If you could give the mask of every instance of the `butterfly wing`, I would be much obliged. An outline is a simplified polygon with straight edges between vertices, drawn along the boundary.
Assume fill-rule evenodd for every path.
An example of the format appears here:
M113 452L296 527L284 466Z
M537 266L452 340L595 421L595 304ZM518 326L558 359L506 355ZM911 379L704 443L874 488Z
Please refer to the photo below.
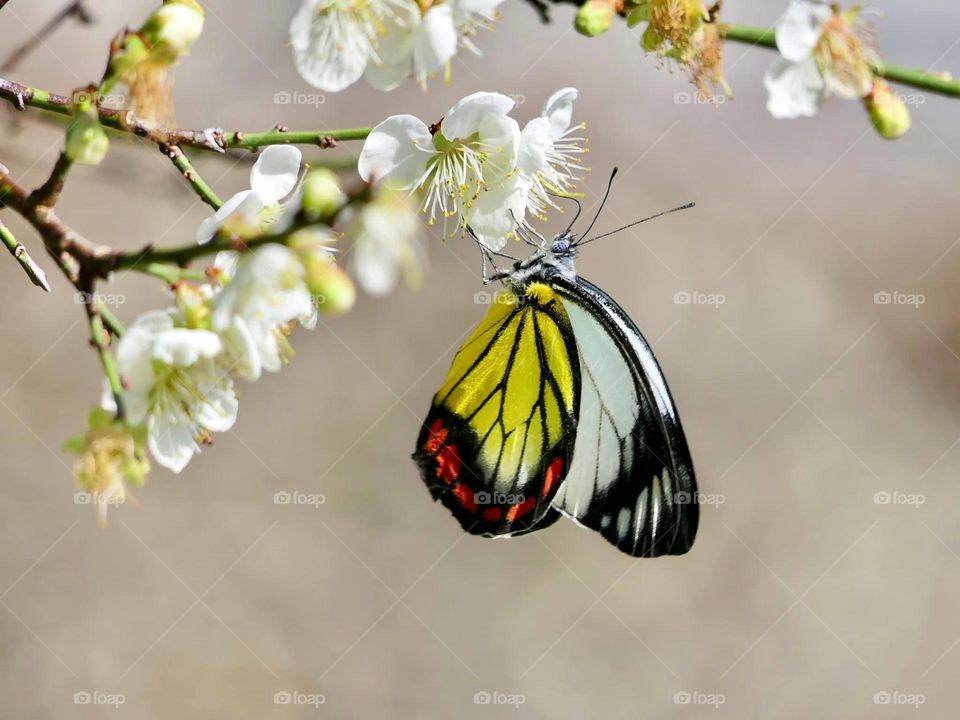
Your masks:
M436 394L418 439L414 458L434 499L442 502L469 533L493 536L515 535L548 525L559 517L550 504L572 459L580 388L580 366L572 329L563 302L549 284L531 283L520 296L509 290L499 293L487 315L456 355L443 386Z
M582 378L580 407L573 463L553 502L556 509L583 525L598 532L621 550L637 558L686 553L693 544L698 524L697 492L692 462L679 419L664 378L649 345L624 311L605 293L584 279L568 280L559 277L551 282L563 299L578 344Z

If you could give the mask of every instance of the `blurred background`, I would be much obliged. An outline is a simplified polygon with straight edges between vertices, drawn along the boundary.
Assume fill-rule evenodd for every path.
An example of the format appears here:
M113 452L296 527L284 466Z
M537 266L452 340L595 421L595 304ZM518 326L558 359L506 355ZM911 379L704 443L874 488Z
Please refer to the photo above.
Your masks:
M429 238L430 271L423 290L361 301L351 314L295 335L296 357L284 372L241 387L241 418L178 477L156 467L148 484L101 529L90 506L76 506L65 439L83 430L87 409L99 399L101 370L88 346L83 311L60 276L48 296L30 286L11 258L0 258L0 694L8 717L536 717L941 717L960 701L954 680L960 669L960 492L954 484L960 469L960 254L955 195L960 173L960 104L914 91L914 130L894 144L878 139L859 103L833 100L813 121L776 122L766 113L762 76L774 53L730 43L726 75L737 97L716 107L691 102L686 78L643 56L637 32L618 26L597 40L572 31L573 8L557 8L548 27L518 0L505 2L497 29L478 37L484 57L460 54L451 83L381 94L361 84L308 105L277 105L275 93L314 92L296 75L285 41L295 0L267 4L208 0L205 36L175 75L179 124L239 129L352 127L406 111L432 122L470 91L493 90L516 96L520 122L540 114L543 101L561 86L581 89L574 117L587 123L593 171L582 188L594 207L614 163L623 171L598 227L605 230L690 200L698 207L591 245L578 269L619 301L654 345L682 416L707 504L694 550L683 557L638 562L569 522L511 542L465 537L444 508L432 502L409 458L421 420L460 340L482 316L479 256L466 240ZM117 139L102 167L74 172L58 211L90 239L124 248L189 242L208 212L155 147ZM109 40L121 26L141 23L154 1L94 2L95 26L66 25L9 75L22 82L65 93L100 76ZM878 43L888 61L945 70L960 67L957 6L940 0L926 3L879 2ZM0 161L28 188L45 180L62 142L62 126L31 112L0 123ZM4 56L62 6L60 0L11 1L1 14L0 56ZM200 157L197 167L223 197L246 187L250 157ZM158 282L125 275L104 291L123 294L122 318L168 303ZM771 26L786 3L731 1L723 9L728 21ZM75 692L123 695L122 707L75 705ZM7 211L2 218L49 268L35 236ZM278 491L324 496L318 506L274 504ZM331 151L305 148L306 160L350 156L359 143ZM298 693L298 705L276 705L275 693Z

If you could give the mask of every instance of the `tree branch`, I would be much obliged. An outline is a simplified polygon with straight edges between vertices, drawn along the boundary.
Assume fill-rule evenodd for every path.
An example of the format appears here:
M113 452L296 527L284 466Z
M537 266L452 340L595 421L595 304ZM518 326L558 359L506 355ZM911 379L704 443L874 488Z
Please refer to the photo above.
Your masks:
M10 230L0 221L0 239L18 262L33 283L47 292L52 291L45 273L35 262L28 253L25 247L20 243L16 239Z
M97 351L116 405L116 417L117 421L124 421L126 412L123 391L123 386L115 358L110 348L111 344L111 337L105 326L104 321L101 315L102 305L96 301L93 282L84 285L84 304L90 326L91 344Z
M196 171L186 154L177 146L172 146L160 143L160 151L167 156L190 184L198 196L215 210L219 209L223 204L215 192Z

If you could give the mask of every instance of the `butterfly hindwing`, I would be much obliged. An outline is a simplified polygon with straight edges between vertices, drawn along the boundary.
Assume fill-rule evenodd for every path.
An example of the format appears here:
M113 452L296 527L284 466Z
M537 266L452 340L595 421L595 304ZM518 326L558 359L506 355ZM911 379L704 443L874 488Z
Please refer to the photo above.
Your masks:
M573 463L553 502L556 509L585 526L596 531L621 550L637 557L687 553L695 539L698 522L697 492L692 462L680 422L663 375L648 344L628 316L612 299L588 281L556 278L551 283L563 298L578 347L582 379L578 425Z
M498 294L488 314L457 353L443 386L436 394L420 434L414 456L432 496L449 508L467 532L493 536L515 535L553 523L559 516L550 504L573 459L580 388L579 358L564 303L548 284L536 282L527 286L521 295L507 290Z

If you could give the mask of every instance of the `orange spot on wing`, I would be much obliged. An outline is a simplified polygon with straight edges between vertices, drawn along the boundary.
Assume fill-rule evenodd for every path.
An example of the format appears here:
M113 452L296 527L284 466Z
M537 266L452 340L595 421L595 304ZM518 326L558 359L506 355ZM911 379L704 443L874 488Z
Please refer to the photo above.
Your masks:
M547 497L552 489L559 479L562 474L564 467L564 461L562 457L556 457L550 464L545 472L542 493L542 497Z
M447 429L443 427L443 423L441 419L436 419L430 428L428 438L423 447L424 452L431 454L436 454L445 441L448 433Z
M449 484L456 480L460 473L462 466L462 461L460 457L458 448L454 445L446 445L436 454L436 475L445 482Z
M512 522L531 512L536 505L536 498L528 498L520 503L511 506L508 510L506 516L507 521Z
M469 512L476 512L477 506L474 494L470 488L463 484L459 484L452 490L452 494L463 507Z

